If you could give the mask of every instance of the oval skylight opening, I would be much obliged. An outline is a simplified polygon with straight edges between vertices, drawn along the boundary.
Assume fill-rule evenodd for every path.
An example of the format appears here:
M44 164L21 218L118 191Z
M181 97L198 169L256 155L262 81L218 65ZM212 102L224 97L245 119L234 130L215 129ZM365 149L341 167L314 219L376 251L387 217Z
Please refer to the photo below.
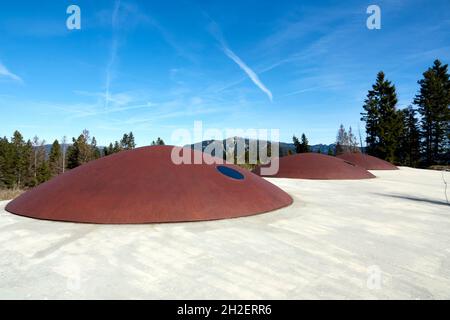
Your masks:
M240 180L244 179L244 175L239 172L236 170L226 166L217 166L218 171L224 175L233 179Z

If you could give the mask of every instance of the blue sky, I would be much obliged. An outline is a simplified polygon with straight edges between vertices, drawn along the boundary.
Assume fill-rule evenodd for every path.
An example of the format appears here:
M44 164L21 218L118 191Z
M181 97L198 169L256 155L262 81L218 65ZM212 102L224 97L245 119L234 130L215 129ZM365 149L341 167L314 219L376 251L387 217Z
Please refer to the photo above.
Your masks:
M201 120L205 128L279 128L282 141L290 141L293 134L305 132L312 144L334 142L337 129L340 124L364 131L364 124L359 121L364 99L380 69L396 85L400 108L409 105L418 89L417 81L437 57L445 63L450 63L450 4L449 0L419 1L281 1L141 1L133 0L111 1L102 0L30 1L1 1L0 8L0 100L1 118L0 135L10 137L15 129L19 129L27 139L37 135L51 143L56 138L77 136L86 127L102 146L120 138L124 132L133 131L138 145L147 145L159 135L169 143L172 132L179 128L192 129L194 121ZM74 3L81 8L81 30L66 29L66 8ZM366 29L367 6L375 3L381 7L381 30Z

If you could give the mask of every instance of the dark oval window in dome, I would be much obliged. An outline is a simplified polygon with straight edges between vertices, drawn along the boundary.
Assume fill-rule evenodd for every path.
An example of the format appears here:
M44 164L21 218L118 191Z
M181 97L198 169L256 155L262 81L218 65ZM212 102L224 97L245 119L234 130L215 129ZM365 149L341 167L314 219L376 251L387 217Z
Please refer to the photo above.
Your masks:
M224 175L237 180L241 180L244 179L244 175L239 172L236 170L226 166L217 166L218 171Z

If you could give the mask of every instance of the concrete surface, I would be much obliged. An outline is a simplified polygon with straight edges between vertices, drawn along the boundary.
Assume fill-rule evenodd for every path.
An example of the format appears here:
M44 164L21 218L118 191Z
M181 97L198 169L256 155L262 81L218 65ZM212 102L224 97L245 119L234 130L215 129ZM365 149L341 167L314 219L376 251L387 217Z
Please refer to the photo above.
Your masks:
M74 299L136 298L163 299L316 299L320 298L343 299L450 299L450 206L446 205L441 172L403 168L397 171L372 171L378 178L365 180L333 181L268 179L291 194L295 200L292 206L267 214L221 221L144 225L96 225L43 221L13 215L2 210L7 202L0 202L0 298L49 299L53 298ZM450 183L450 172L446 178Z

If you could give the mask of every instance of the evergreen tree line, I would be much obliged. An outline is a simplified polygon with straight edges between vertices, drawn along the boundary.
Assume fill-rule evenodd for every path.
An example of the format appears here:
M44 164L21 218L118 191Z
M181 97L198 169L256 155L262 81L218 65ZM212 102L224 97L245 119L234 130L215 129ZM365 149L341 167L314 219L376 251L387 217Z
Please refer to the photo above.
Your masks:
M58 174L60 166L56 157L56 152L53 146L51 152L47 158L45 147L45 141L40 139L36 136L31 140L25 141L22 135L19 131L15 131L10 142L7 137L0 138L0 188L7 188L14 189L35 186L50 179L54 174Z
M121 142L115 141L114 144L110 142L109 146L105 147L104 150L104 154L105 156L125 150L130 150L135 148L136 146L134 139L134 136L132 132L128 134L125 133L120 141Z
M361 120L366 122L366 149L368 154L375 156L396 164L415 167L419 166L426 167L436 164L448 164L450 160L450 83L448 71L448 65L443 65L439 60L435 60L433 65L423 73L423 78L418 81L419 89L411 105L404 109L397 109L398 100L395 86L385 78L385 74L381 71L377 75L376 82L368 92L363 106L364 112L361 113Z
M45 144L45 140L41 140L36 136L31 140L25 141L22 135L19 131L15 131L10 140L6 137L0 138L0 188L15 189L22 189L36 186L48 180L57 175L86 163L95 159L125 150L130 150L136 147L133 133L124 134L120 142L117 141L102 149L97 146L96 138L90 136L89 131L85 129L77 138L72 138L72 143L68 145L64 136L61 140L61 143L56 139L51 146L50 150L47 155ZM151 145L164 145L164 141L158 137L157 141L152 141Z
M293 138L293 142L295 149L296 153L305 153L310 152L310 148L308 144L309 142L304 133L302 133L301 138L301 140L299 140L294 134Z

